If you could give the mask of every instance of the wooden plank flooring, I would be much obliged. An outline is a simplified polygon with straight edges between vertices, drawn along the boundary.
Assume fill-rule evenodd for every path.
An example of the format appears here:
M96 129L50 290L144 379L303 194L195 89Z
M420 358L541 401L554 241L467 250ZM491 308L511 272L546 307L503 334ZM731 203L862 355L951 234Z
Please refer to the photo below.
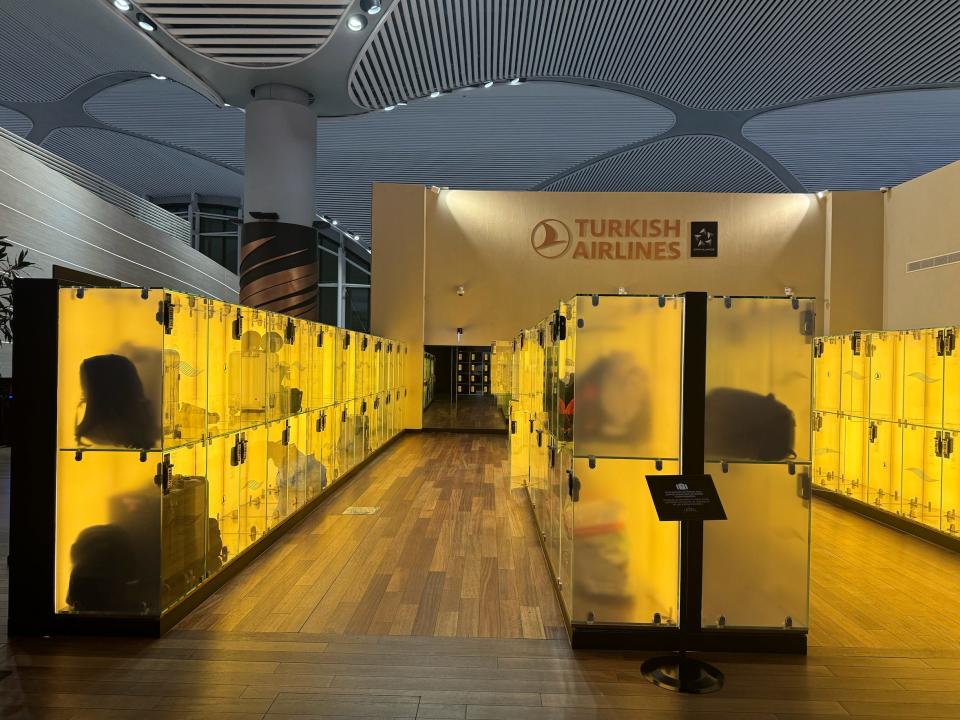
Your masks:
M498 430L503 432L507 427L507 420L499 409L493 396L473 397L461 397L455 406L447 397L437 397L423 412L423 427L430 429Z
M728 679L721 694L681 698L647 684L639 674L640 653L572 651L557 633L559 620L528 514L506 479L504 438L428 434L406 437L170 634L159 640L67 638L14 640L4 647L0 675L0 717L75 720L99 718L249 720L305 718L420 718L474 720L633 720L794 720L832 716L878 720L960 718L960 557L819 502L814 506L811 652L808 657L713 655ZM0 454L0 542L6 541L8 464ZM375 516L343 516L349 505L381 506ZM540 619L532 619L522 608L539 608Z

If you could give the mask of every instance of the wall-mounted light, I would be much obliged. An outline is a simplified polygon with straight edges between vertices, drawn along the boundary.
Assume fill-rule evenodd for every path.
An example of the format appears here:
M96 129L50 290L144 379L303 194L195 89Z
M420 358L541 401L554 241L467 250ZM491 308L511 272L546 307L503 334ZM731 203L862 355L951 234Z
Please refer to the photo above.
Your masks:
M131 3L127 0L113 0L113 4L115 8L123 12L128 12L131 8Z
M348 17L347 24L348 29L354 32L362 31L367 26L367 18L363 15L359 14L355 14Z
M339 221L335 219L334 218L331 222L331 225L336 226L340 225L339 224Z
M361 0L360 8L371 15L377 14L382 10L381 0Z
M821 190L816 193L816 195L818 199L822 199L826 196L827 192L828 191Z
M137 25L143 30L147 32L155 32L157 25L148 17L142 13L137 13L136 17Z
M458 296L462 296L461 297L465 294L465 289L463 285L457 287L456 291Z

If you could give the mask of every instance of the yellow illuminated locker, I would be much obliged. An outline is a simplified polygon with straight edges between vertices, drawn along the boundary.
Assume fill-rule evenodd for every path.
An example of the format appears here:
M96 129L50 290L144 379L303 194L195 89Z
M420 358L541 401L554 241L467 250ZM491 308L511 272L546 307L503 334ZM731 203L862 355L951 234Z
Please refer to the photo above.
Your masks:
M207 445L207 467L208 501L207 511L211 532L217 531L222 546L219 555L222 563L226 564L237 556L241 548L240 535L240 502L241 466L243 449L240 433L230 433L212 438Z
M303 505L305 496L303 472L304 460L304 451L306 444L304 414L271 423L268 428L266 455L267 459L266 482L267 516L268 526L273 529Z
M171 447L200 440L206 435L207 411L207 382L209 375L207 364L207 315L206 306L201 298L174 292L165 292L166 315L164 319L163 352L163 393L162 404L164 447Z
M943 426L952 432L960 431L960 351L957 347L957 328L950 327L943 330L944 365Z
M874 420L869 423L868 432L868 454L867 499L873 505L892 512L899 512L901 505L902 457L902 427L899 423L881 420Z
M336 384L335 396L338 402L355 399L357 395L357 384L356 380L357 350L356 333L343 329L337 329L336 362L335 380Z
M836 413L840 411L841 384L842 372L842 354L841 350L842 340L840 336L817 338L814 356L814 393L816 410Z
M869 371L869 358L867 353L863 334L856 332L841 338L842 373L841 384L841 413L860 418L866 418L868 414L869 387L868 383Z
M510 452L511 484L515 487L527 485L530 474L530 448L529 413L522 408L522 404L518 401L513 401L511 405L510 426Z
M241 342L243 318L243 311L241 307L215 300L207 299L206 303L208 319L208 390L207 401L209 434L215 436L220 434L234 432L242 428L244 419L231 394L231 387L240 388L243 364L234 360L241 356Z
M165 292L157 290L127 292L110 289L61 290L59 297L58 445L62 449L162 449L169 441L169 422L164 422L164 372L167 364L164 357L164 329L161 323Z
M577 300L576 412L574 416L574 432L577 456L677 459L679 454L681 346L683 311L683 298L664 298L628 296L604 297L579 296ZM638 337L657 338L656 342L637 342Z
M905 516L933 527L940 528L943 473L941 452L942 432L937 429L914 425L904 425L902 432L902 492L901 511Z
M557 570L561 599L568 615L572 617L573 609L574 514L574 495L576 491L574 480L572 451L568 445L558 444L555 453L555 471L560 483L560 512L561 516L560 535L560 561Z
M534 505L534 511L539 526L544 535L548 522L548 515L549 509L547 496L548 450L548 440L541 422L538 418L531 416L526 428L518 428L518 432L529 432L528 442L530 459L530 465L528 487L528 493Z
M311 330L312 338L310 344L310 375L308 399L308 408L322 408L331 405L335 402L335 372L337 339L336 328L317 324L313 324Z
M768 463L707 463L704 470L713 477L728 520L704 523L703 559L702 622L703 627L802 629L808 628L810 520L810 499L804 490L810 469L806 464Z
M874 420L890 421L899 419L902 402L902 392L901 385L903 378L902 364L903 356L900 332L882 332L864 335L864 341L869 351L869 417Z
M862 501L866 501L867 482L867 452L869 421L865 418L849 416L841 416L841 460L838 492Z
M960 511L960 438L956 431L944 430L941 439L942 475L941 530L955 536L960 535L960 519L958 515Z
M659 521L644 477L649 474L675 474L680 470L676 461L664 462L659 470L653 460L642 460L576 457L574 461L573 498L573 533L572 622L651 624L675 624L678 616L679 560L679 532L677 523Z
M373 393L373 359L374 345L370 336L364 333L357 332L354 337L356 344L356 397L365 397Z
M269 348L276 347L276 338L272 335L268 325L268 316L266 312L244 307L242 315L242 327L239 352L232 352L228 359L228 376L231 410L241 418L241 426L246 427L266 422L269 387L267 372Z
M835 491L840 489L842 434L842 419L838 414L829 412L815 412L813 418L813 482L819 486Z
M938 345L938 331L932 329L905 331L902 336L903 350L903 408L902 419L909 424L933 427L941 427L943 419L944 358Z
M336 453L335 432L337 418L336 406L329 406L313 413L310 418L310 427L312 434L309 441L310 453L312 463L309 470L306 496L308 501L335 482L338 477L335 472Z
M547 448L544 459L545 471L544 476L545 482L544 499L546 520L542 529L544 536L544 541L551 564L557 577L560 575L562 523L563 525L561 487L566 485L564 470L561 464L558 446L555 438L544 431L542 442Z
M262 346L266 356L267 380L267 420L276 420L301 411L303 407L303 397L304 389L309 381L309 354L307 350L307 340L309 332L302 322L283 315L268 313L267 318L268 330Z
M245 430L241 435L243 442L243 459L240 470L240 547L241 551L261 538L268 528L267 499L267 445L268 437L266 424L262 424Z

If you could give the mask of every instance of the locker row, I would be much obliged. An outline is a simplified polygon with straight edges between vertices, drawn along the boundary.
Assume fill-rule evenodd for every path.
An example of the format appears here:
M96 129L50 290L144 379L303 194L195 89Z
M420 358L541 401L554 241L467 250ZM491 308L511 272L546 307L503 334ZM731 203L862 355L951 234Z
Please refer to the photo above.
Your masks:
M296 414L402 387L407 353L407 346L391 340L169 290L111 289L61 289L59 307L59 448L66 450L156 450L169 449Z

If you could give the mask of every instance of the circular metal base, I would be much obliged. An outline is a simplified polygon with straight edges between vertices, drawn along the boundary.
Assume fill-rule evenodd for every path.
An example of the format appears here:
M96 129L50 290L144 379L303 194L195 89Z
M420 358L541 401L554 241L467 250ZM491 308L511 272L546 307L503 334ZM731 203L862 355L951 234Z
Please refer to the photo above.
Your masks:
M642 665L641 670L645 678L659 687L676 692L699 694L716 692L723 687L724 679L723 674L718 669L707 663L681 655L672 655L647 659Z

